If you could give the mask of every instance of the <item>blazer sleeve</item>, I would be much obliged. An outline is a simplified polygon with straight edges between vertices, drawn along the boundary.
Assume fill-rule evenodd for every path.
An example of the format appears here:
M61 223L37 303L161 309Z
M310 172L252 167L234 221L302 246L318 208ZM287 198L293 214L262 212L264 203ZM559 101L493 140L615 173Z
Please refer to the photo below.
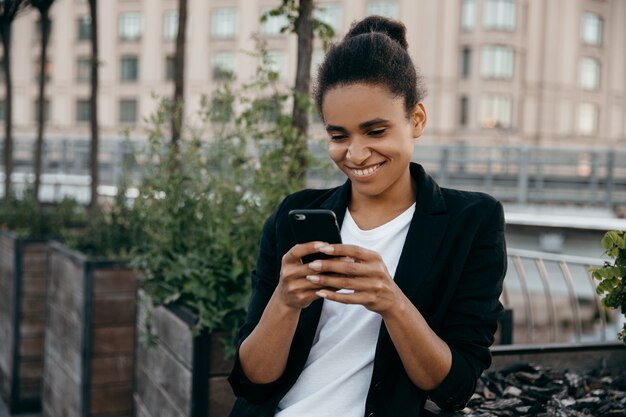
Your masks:
M263 229L259 252L255 269L252 274L252 291L246 321L239 333L239 346L245 340L257 325L277 285L279 275L276 248L276 219L279 208L266 220ZM234 392L237 397L242 397L251 402L257 404L263 403L276 393L281 384L281 379L267 384L259 384L251 382L247 377L242 369L239 357L239 348L237 348L233 368L228 379Z
M504 233L504 215L501 203L497 202L488 217L484 219L475 236L474 241L468 255L457 287L444 320L440 337L449 344L452 355L452 364L449 373L439 386L430 393L430 398L443 410L459 410L465 407L475 390L476 382L483 370L491 365L491 355L489 349L493 342L499 316L502 310L502 306L499 300L506 271L507 261Z

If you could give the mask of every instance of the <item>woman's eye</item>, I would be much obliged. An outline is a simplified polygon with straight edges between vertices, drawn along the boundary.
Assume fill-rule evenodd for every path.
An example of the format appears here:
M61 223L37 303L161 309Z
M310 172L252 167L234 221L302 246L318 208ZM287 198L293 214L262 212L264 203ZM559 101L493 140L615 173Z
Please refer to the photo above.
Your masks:
M339 141L343 140L347 138L347 135L331 135L330 138L333 141Z
M377 129L375 130L369 131L368 134L370 136L379 137L377 136L382 136L386 131L386 129Z

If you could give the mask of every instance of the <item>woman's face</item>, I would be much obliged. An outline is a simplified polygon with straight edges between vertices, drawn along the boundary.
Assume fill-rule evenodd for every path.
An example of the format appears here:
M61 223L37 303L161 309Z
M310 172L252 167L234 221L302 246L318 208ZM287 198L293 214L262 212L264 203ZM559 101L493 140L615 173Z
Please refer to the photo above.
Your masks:
M415 140L421 135L426 123L426 112L421 102L417 105L410 118L407 118L403 97L395 97L383 86L358 83L334 87L325 93L322 104L323 117L329 137L328 151L332 161L351 179L353 192L365 197L374 198L387 196L393 198L401 193L410 192L411 182L410 173L408 168L412 157Z

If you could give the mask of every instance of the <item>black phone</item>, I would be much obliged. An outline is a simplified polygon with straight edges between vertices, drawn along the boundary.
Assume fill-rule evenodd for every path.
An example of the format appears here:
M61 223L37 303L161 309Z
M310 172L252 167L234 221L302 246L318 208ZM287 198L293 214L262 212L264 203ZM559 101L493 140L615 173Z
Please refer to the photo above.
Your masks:
M341 243L341 238L340 231L335 213L331 210L323 209L300 209L298 210L291 210L288 215L292 232L297 243L305 243L313 241L322 241L332 244ZM334 256L321 253L315 253L302 258L303 263L308 263L318 259L327 259Z

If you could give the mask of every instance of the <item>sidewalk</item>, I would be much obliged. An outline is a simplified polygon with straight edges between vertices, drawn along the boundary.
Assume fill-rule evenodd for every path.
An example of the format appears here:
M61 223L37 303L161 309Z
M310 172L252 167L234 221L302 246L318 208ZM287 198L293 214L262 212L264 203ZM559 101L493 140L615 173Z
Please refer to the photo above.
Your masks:
M12 417L9 413L6 405L2 399L0 397L0 417ZM15 414L12 416L27 417L41 417L41 414L36 413L38 414Z

